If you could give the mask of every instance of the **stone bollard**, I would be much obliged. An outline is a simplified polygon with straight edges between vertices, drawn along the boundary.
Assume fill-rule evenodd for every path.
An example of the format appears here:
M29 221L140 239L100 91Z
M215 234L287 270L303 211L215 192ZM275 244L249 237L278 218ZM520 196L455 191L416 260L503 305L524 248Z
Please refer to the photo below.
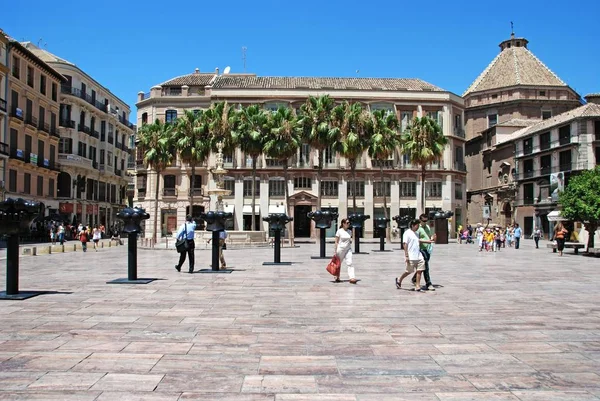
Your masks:
M65 247L64 244L60 246L62 248L60 248L62 253L66 252L65 251Z
M75 244L77 243L73 244L73 251L76 252L77 250L77 244Z
M52 246L48 246L48 253L49 255L52 254Z
M37 256L37 247L33 246L35 247L32 247L31 254L33 256Z

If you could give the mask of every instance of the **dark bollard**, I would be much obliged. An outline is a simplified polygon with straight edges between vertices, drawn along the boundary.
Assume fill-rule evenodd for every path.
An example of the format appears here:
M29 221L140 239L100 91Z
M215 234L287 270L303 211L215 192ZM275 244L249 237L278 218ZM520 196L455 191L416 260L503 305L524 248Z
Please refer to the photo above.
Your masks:
M385 247L385 231L387 228L388 224L391 220L389 218L385 218L381 217L375 219L375 228L378 236L380 240L380 246L379 250L372 250L375 252L391 252L391 250L386 250Z
M397 249L399 250L403 250L403 237L404 233L409 226L411 218L412 217L407 215L403 216L397 215L392 218L396 223L398 227L400 230L400 248Z
M19 232L28 230L30 222L39 214L39 203L28 201L21 199L12 199L10 198L0 203L0 235L7 235L6 286L6 291L0 292L0 299L13 300L24 300L41 294L44 292L36 291L19 291Z
M206 222L206 230L212 232L212 256L211 258L212 262L211 269L200 269L198 273L231 273L233 269L219 269L220 232L225 230L225 224L227 220L233 218L233 214L229 212L216 211L210 211L205 213L200 213L200 219Z
M370 215L364 215L359 213L357 214L350 214L348 217L351 223L351 226L354 230L354 234L355 254L361 254L360 249L360 234L364 227L364 222L368 219L370 219ZM369 254L366 252L362 252L362 254Z
M142 220L149 219L150 215L141 208L125 208L118 213L116 216L124 222L123 232L128 234L128 278L120 278L107 282L107 284L147 284L157 279L155 278L137 278L137 236L141 231L140 225Z
M320 254L318 257L314 256L310 259L326 259L330 258L326 256L326 229L330 228L333 221L338 219L338 213L328 210L317 210L306 215L315 222L315 227L320 230Z
M263 262L263 265L291 265L291 262L281 262L281 232L285 229L285 225L289 222L294 220L290 217L283 213L271 213L268 217L264 217L263 220L269 223L269 230L273 232L274 240L274 262Z

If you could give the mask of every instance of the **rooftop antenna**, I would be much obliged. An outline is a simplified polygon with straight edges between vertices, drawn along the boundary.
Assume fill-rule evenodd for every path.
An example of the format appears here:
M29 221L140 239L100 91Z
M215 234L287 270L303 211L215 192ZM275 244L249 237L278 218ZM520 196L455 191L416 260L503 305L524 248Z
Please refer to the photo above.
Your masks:
M40 38L37 43L37 47L39 48L41 44L41 43L43 40L43 38Z
M356 71L357 77L359 77L360 71L358 68Z
M242 47L242 52L243 68L245 74L246 72L246 55L247 47L243 46L245 47Z
M511 37L514 37L514 26L513 21L510 22L511 26Z

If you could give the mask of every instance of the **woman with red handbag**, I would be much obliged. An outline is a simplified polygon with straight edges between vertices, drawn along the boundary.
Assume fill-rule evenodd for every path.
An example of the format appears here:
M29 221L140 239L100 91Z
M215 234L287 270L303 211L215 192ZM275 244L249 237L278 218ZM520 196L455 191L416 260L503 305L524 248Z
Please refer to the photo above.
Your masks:
M334 253L338 256L340 265L344 260L346 263L349 279L349 283L354 284L358 283L355 277L355 270L353 265L351 245L352 245L352 234L350 226L350 220L346 218L341 220L341 225L335 235L335 244ZM335 282L341 282L339 275L335 277Z

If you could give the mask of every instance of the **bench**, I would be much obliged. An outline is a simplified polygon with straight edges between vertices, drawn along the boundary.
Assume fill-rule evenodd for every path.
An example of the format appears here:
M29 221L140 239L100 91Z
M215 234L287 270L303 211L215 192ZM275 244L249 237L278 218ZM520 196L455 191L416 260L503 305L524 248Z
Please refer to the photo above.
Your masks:
M578 254L579 253L579 249L585 249L586 245L584 244L573 242L566 242L565 245L565 249L574 249L574 254ZM557 248L556 244L552 243L548 244L547 243L547 248L551 248L553 249L553 253L557 253Z

